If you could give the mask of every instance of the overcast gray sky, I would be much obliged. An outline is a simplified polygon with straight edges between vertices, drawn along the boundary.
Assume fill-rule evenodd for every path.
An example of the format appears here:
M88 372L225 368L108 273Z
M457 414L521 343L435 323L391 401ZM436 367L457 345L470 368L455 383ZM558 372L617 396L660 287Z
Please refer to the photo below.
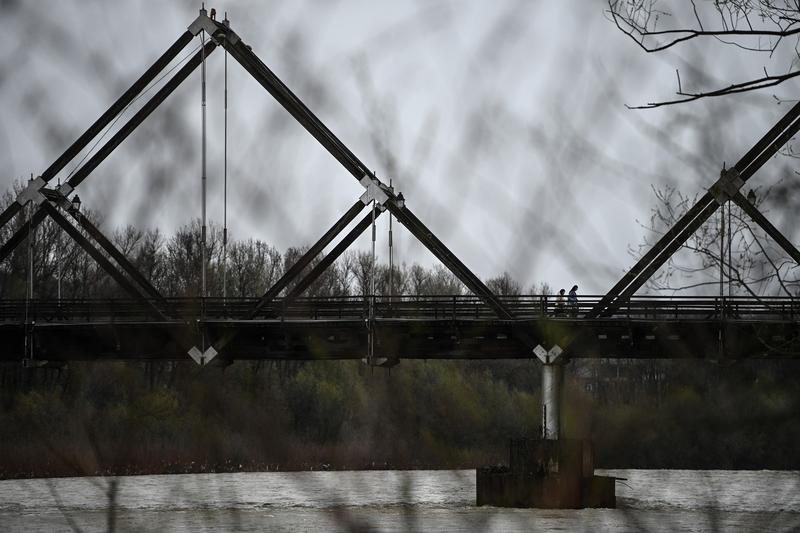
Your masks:
M645 55L604 17L604 1L440 1L398 2L309 0L304 2L250 1L209 3L221 13L227 9L232 27L357 156L405 194L410 208L479 276L486 278L506 270L527 286L544 281L556 288L579 284L584 294L605 292L634 261L626 250L643 239L637 220L647 219L654 198L650 187L676 183L686 194L701 193L715 180L723 161L732 164L787 110L766 93L647 111L631 111L624 106L667 97L675 90L675 69L723 80L752 75L779 58L760 57L743 61L739 52L723 45L685 48L662 56ZM200 2L4 1L0 22L0 156L3 185L41 172L89 125L183 32L196 16ZM282 249L315 241L360 194L360 185L229 57L229 228L233 238L258 237ZM167 234L200 215L200 69L79 187L85 205L106 214L106 228L127 224L162 228ZM222 222L222 50L208 58L209 217L216 224ZM436 261L402 229L395 231L397 260L431 265ZM782 176L784 163L773 161L752 181L765 186ZM386 217L380 222L379 253L386 259ZM772 218L789 231L795 221L776 212ZM790 97L797 85L778 88L776 94ZM117 125L135 113L134 105ZM200 44L194 41L179 58Z

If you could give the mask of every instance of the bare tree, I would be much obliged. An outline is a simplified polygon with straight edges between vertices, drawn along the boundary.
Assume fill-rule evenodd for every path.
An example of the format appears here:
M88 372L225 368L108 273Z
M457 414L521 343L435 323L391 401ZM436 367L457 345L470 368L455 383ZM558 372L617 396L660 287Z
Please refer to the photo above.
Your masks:
M697 230L670 259L649 281L650 288L659 291L680 291L703 288L713 292L720 284L720 274L726 291L733 295L747 295L755 297L779 294L796 297L800 283L800 269L783 251L772 243L770 237L738 207L732 205L729 212L720 210L719 215L710 219ZM650 219L641 226L657 238L673 226L698 199L683 195L674 187L668 186L664 188L653 187L657 204L652 208ZM643 243L630 252L638 258L653 246L653 242L646 236ZM768 190L758 195L754 190L750 196L757 208L770 196Z
M249 297L260 296L277 280L281 273L282 261L280 252L272 246L258 240L250 239L246 241L234 241L229 245L227 262L229 279L230 295L240 297Z
M652 102L634 108L650 108L692 101L700 99L763 89L776 86L800 75L800 3L788 0L721 0L670 4L670 8L679 5L677 14L667 10L659 0L609 0L607 12L611 20L643 50L649 53L661 52L691 41L713 41L736 47L746 52L782 58L786 56L786 65L779 74L771 74L763 66L763 76L751 77L721 86L697 89L686 89L677 70L677 99ZM666 26L661 25L665 19L674 23Z
M455 275L441 264L436 264L429 276L426 293L430 295L460 295L466 293L467 289Z
M349 262L354 283L355 283L355 293L362 296L366 296L370 294L371 290L372 260L372 256L369 252L361 251L357 252L353 251L345 254L350 256Z
M503 272L503 274L497 277L487 280L486 284L488 288L498 295L508 295L512 296L521 294L521 285L515 280L511 276L508 272Z
M410 293L414 295L422 295L428 282L429 273L425 268L420 265L415 263L410 268L408 272L408 281Z

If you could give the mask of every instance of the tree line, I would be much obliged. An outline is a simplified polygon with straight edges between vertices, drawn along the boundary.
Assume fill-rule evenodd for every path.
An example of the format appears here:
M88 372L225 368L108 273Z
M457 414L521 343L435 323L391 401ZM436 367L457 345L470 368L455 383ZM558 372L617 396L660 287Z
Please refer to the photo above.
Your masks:
M369 369L356 361L280 362L237 362L229 366L198 367L192 363L78 362L61 368L0 365L0 478L39 476L313 469L416 468L469 468L507 462L507 439L539 436L541 366L534 360L490 361L402 360L398 367ZM709 362L691 361L574 360L567 365L563 431L567 437L593 440L597 468L799 469L796 444L800 438L800 386L794 378L800 368L796 361Z
M30 245L25 241L17 247L8 259L0 264L0 298L24 298L32 283L34 298L98 298L129 297L90 255L48 218L34 229ZM157 229L141 229L130 225L111 232L108 237L133 265L165 296L188 297L201 295L201 251L202 229L198 219L177 229L173 235L166 235ZM310 247L291 247L282 252L272 245L259 239L230 240L223 248L222 228L212 223L208 229L206 243L206 282L209 296L223 296L223 282L228 297L257 297L263 295ZM466 293L467 289L456 276L440 264L428 267L415 263L390 266L379 261L374 264L376 295L457 295ZM370 294L373 265L371 253L364 251L351 250L344 253L305 290L305 296L361 296ZM522 294L522 285L506 272L485 282L498 295ZM0 230L0 237L4 242L27 223L24 213ZM325 257L324 253L317 256L289 286L287 291ZM86 211L81 214L98 226L102 224L102 217L94 211ZM548 284L529 287L528 292L549 293ZM14 200L7 193L4 206Z

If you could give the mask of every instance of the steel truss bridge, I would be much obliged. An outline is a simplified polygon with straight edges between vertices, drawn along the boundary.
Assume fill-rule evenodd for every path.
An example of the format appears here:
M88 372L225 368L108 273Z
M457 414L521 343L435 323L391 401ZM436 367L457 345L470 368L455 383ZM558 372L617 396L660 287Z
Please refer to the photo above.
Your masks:
M201 364L242 358L299 359L364 358L368 364L391 364L399 358L530 358L534 352L548 366L564 351L568 357L709 357L713 358L796 357L798 353L798 300L791 298L651 298L634 296L647 281L720 207L734 202L800 265L800 253L740 191L743 185L800 130L800 103L791 108L732 168L723 169L718 180L658 242L602 297L582 297L577 306L561 310L552 299L541 296L501 297L492 292L412 211L402 194L383 182L272 72L230 26L228 19L218 23L202 9L197 19L139 79L0 214L0 228L15 219L17 230L0 248L0 261L4 261L48 216L73 239L131 296L125 300L0 300L0 338L4 348L0 360L35 362L81 359L185 359L188 355ZM217 298L176 299L164 297L115 245L77 209L71 194L196 68L221 46L365 188L364 193L281 278L260 297L251 299ZM472 295L432 297L303 298L304 291L386 210L463 283ZM202 38L200 49L61 185L47 187L67 165L117 118L197 36ZM311 268L313 261L338 238L338 243ZM32 206L30 217L24 218L24 206Z

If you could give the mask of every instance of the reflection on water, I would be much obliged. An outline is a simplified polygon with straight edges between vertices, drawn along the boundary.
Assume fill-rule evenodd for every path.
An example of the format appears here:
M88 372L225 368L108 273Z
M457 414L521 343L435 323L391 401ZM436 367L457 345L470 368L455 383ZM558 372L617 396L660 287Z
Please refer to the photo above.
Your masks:
M475 508L475 471L406 471L253 473L120 477L114 510L119 531L365 531L800 531L800 472L736 471L619 470L601 472L627 479L617 484L619 509L565 510ZM110 481L99 477L0 481L0 531L103 531L107 529Z

